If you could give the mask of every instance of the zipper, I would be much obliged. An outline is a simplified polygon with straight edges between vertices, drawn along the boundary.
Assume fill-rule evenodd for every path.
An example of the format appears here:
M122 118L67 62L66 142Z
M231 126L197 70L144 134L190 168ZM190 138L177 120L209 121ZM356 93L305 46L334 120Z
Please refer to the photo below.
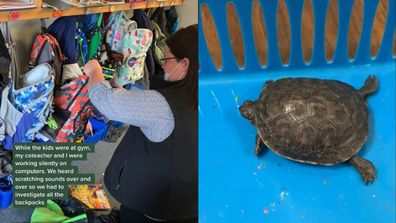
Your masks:
M120 186L120 182L121 176L126 165L127 165L127 161L125 161L121 167L119 172L117 184L115 188L115 190L118 190Z

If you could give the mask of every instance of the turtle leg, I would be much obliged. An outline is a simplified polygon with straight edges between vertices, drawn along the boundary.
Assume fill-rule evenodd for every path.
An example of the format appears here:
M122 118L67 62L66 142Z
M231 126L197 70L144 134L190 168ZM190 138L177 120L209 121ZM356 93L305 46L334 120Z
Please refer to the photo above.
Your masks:
M359 90L360 94L365 98L370 94L374 93L378 88L378 81L375 76L372 76L372 75L365 81L365 85L360 89Z
M257 134L256 137L256 144L255 148L254 152L255 150L255 155L258 156L259 156L263 148L265 148L264 142L263 141L259 134Z
M376 176L376 170L373 164L369 161L363 158L358 156L355 156L350 159L350 163L359 171L361 175L363 180L366 184L373 183L374 180Z

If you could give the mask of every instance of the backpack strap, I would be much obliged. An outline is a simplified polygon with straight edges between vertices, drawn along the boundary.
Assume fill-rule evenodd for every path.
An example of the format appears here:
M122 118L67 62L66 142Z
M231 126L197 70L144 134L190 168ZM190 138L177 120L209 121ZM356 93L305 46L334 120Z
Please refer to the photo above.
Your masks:
M45 34L48 39L49 39L52 46L54 50L58 55L61 61L63 62L64 60L64 55L62 54L60 46L57 40L56 39L56 38L49 34Z
M53 51L53 63L52 67L54 68L55 72L55 85L57 89L61 84L62 80L62 66L64 61L64 57L61 51L61 49L57 40L56 39L56 38L49 34L45 34L47 39L48 39L52 47L51 48Z
M44 33L42 34L47 33L47 28L46 21L43 17L41 20L40 18L41 24L41 32Z
M98 26L96 27L101 27L101 25L103 18L103 14L102 12L99 16L98 20L96 25Z
M32 67L36 66L38 62L40 56L43 50L45 45L49 40L46 36L46 35L40 33L38 34L37 34L34 40L31 53L30 56L29 65Z

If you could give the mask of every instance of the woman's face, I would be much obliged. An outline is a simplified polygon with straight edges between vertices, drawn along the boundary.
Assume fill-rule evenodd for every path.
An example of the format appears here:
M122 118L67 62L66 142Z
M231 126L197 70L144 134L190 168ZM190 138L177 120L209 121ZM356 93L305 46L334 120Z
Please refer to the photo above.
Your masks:
M188 70L189 61L188 58L184 58L179 61L172 53L168 47L169 46L165 46L164 52L164 62L162 67L164 71L168 76L168 81L175 81L182 80L185 76Z

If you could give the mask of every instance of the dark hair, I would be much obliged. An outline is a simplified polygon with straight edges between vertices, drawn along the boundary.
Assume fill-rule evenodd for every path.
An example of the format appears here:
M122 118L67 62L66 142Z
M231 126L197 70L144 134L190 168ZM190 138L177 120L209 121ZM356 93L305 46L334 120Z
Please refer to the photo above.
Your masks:
M166 44L169 48L173 55L180 60L184 58L189 58L189 65L187 73L184 78L177 83L176 86L182 89L187 91L191 97L193 104L193 108L196 109L198 102L198 26L199 25L195 24L179 30L166 39Z

